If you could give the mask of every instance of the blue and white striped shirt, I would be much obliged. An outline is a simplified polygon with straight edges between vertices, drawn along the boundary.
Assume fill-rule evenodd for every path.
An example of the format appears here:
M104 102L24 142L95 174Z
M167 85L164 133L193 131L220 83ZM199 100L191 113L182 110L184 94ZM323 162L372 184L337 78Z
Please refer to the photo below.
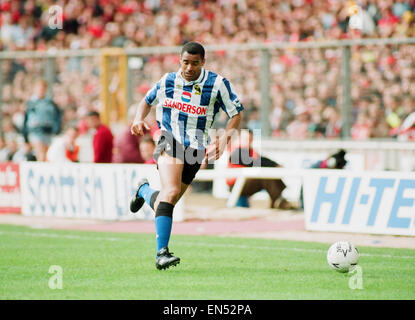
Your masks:
M149 105L156 106L156 119L160 129L170 132L176 140L185 146L197 149L203 149L207 147L209 143L208 129L211 128L216 116L221 108L231 118L244 109L236 94L235 94L233 85L225 78L215 73L202 68L201 73L198 79L190 82L184 79L181 75L181 70L166 74L146 93L145 100Z

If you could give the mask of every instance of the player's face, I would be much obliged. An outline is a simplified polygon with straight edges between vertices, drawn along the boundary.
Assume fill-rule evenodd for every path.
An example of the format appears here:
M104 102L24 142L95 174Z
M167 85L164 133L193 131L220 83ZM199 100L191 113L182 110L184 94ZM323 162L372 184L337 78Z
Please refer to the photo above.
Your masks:
M181 56L180 62L182 73L183 78L188 81L192 81L196 80L199 76L204 65L205 61L199 54L191 54L187 52L184 52Z

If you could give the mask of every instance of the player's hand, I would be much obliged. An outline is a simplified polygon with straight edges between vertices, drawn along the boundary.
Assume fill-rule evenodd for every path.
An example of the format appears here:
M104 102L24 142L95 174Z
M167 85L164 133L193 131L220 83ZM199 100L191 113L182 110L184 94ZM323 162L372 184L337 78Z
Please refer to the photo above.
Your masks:
M209 146L206 151L206 157L207 155L208 162L219 159L225 150L227 142L226 137L227 136L224 136L220 137L216 137L215 141L210 145Z
M201 169L206 169L208 164L207 158L205 155L205 157L202 161L200 168Z
M147 129L148 130L150 130L150 128L148 124L145 121L141 120L138 121L136 120L135 119L131 127L131 134L134 135L144 135L144 131Z

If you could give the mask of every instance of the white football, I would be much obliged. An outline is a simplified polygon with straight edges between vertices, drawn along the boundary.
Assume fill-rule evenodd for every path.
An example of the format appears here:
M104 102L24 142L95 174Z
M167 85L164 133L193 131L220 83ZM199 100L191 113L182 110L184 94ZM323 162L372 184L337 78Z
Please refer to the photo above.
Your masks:
M335 270L339 272L348 272L354 269L358 262L360 254L355 246L351 243L347 241L339 241L332 244L328 250L327 255L327 261L330 266Z

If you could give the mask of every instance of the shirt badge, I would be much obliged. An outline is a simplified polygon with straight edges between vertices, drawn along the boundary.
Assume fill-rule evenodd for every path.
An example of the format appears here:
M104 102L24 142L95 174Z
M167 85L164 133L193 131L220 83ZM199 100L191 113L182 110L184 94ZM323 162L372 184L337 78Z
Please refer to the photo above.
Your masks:
M201 89L198 85L194 85L195 94L200 95L201 95Z

